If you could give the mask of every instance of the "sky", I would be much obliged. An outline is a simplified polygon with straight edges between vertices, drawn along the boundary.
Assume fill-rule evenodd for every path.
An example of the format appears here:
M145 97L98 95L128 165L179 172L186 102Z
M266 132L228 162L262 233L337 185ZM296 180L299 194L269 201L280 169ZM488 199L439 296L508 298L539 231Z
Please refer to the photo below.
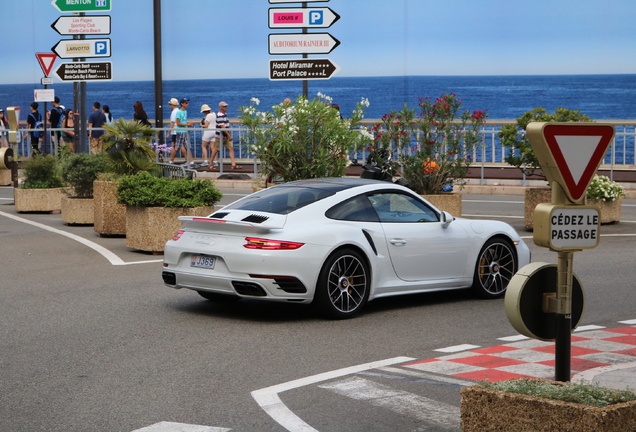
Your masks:
M309 57L330 59L341 67L338 76L469 75L630 74L636 73L636 0L535 0L531 2L512 0L331 0L309 3L310 8L329 7L342 17L328 29L310 29L309 33L328 32L342 43L333 52ZM302 3L272 4L265 0L162 0L163 80L233 78L268 78L269 59L297 59L301 56L271 56L268 52L268 33L300 33L301 30L268 29L268 9L272 7L300 7ZM0 11L0 84L38 83L43 75L35 56L35 52L49 52L58 41L73 37L60 35L49 26L62 14L47 0L2 0ZM153 0L111 0L112 31L110 36L96 36L91 38L110 37L112 57L92 61L112 61L114 81L154 80ZM54 69L70 60L57 59Z

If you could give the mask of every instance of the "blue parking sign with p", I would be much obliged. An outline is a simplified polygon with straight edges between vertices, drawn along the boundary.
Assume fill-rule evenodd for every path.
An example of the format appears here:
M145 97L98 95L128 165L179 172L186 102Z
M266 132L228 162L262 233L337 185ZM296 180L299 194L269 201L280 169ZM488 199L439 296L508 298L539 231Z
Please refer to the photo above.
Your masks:
M108 54L108 41L102 40L95 42L95 54L98 55L104 55Z
M309 13L309 24L312 25L322 25L324 21L324 15L322 10L310 10Z

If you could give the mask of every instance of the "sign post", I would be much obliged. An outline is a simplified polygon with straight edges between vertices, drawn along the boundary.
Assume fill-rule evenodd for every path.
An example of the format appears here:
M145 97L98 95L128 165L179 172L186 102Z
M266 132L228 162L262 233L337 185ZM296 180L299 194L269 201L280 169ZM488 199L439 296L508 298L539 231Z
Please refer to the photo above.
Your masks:
M572 313L573 256L574 252L596 247L599 240L600 219L596 208L583 205L586 190L598 168L614 136L614 129L612 125L592 123L534 123L529 124L526 130L531 145L552 188L552 203L538 205L535 211L534 241L539 246L547 247L558 253L557 268L557 286L555 295L544 294L543 312L556 314L555 345L555 380L560 381L569 381L571 370L571 333L573 328Z

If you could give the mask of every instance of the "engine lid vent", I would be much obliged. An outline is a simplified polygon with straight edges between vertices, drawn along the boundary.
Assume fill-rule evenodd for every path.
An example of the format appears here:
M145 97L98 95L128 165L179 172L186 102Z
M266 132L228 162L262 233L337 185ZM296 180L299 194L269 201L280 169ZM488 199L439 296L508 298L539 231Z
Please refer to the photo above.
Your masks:
M262 223L268 220L270 218L269 217L261 215L252 214L242 219L243 222Z
M215 213L209 217L212 217L210 218L222 219L228 215L230 213L228 212L217 212L219 213Z

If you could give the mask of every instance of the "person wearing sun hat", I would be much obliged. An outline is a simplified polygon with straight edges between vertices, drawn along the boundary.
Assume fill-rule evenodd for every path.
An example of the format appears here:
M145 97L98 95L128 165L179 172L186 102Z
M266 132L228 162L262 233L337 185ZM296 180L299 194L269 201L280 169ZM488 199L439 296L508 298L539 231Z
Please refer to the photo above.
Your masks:
M175 98L171 98L168 104L171 110L170 119L171 139L171 144L174 149L176 142L176 128L175 130L176 118L177 113L179 110L179 101Z
M234 152L232 135L230 131L217 130L216 135L216 139L213 145L213 150L211 158L212 162L220 151L220 140L226 149L227 149L231 159L231 169L240 169L240 166L236 165ZM219 111L216 115L216 129L224 129L229 128L229 119L226 113L228 105L225 101L219 102Z
M202 120L202 128L207 131L203 131L202 140L202 145L201 143L203 161L202 166L209 166L208 155L208 149L212 152L212 146L215 140L215 132L206 130L208 129L214 129L216 126L216 115L209 106L208 104L203 104L201 107L201 111L205 116Z

